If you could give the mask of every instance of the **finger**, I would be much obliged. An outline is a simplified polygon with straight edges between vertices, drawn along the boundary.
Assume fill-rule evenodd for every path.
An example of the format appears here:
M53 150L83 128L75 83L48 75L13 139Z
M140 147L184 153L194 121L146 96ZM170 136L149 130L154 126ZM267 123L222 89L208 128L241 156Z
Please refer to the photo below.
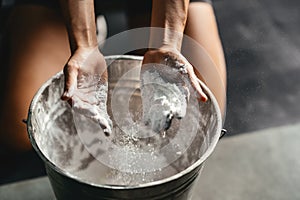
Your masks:
M110 136L112 132L111 127L108 121L108 120L101 116L98 118L98 124L99 122L100 126L102 129L105 135L106 136Z
M196 75L195 73L192 65L189 65L186 69L192 85L196 91L199 96L199 100L205 102L209 99L208 98L207 96L202 89L201 84L200 86L200 81Z
M206 102L208 99L207 95L205 94L200 85L199 82L198 78L194 75L195 76L191 78L191 82L193 87L194 87L197 92L199 96L199 100L204 101L202 102Z
M165 131L169 129L171 125L172 121L172 120L174 117L173 112L172 114L172 110L166 117L164 129Z
M101 111L99 111L97 106L95 106L83 101L79 98L76 96L74 96L73 102L74 100L73 108L75 112L83 115L91 119L95 122L99 124L105 135L105 136L109 136L112 132L111 128L112 126L112 124L107 114L101 113Z
M71 99L67 100L68 104L72 106L73 104L73 100L70 98Z
M98 113L95 115L90 115L92 116L85 115L90 118L95 122L98 123L103 131L105 136L110 136L112 132L112 128L111 130L112 124L108 116L106 117L102 116L102 115Z
M183 93L186 98L187 103L188 102L190 98L190 92L187 86L183 85L180 89L182 93Z
M65 80L64 91L64 92L61 98L63 100L68 100L72 97L74 92L77 87L77 83L78 69L74 67L68 66L64 69Z

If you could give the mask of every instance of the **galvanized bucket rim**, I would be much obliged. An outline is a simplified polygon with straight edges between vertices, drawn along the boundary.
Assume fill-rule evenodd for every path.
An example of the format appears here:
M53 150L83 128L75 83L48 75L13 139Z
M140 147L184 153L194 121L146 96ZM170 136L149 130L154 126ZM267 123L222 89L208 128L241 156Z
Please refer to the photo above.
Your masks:
M37 101L44 90L51 84L54 79L58 79L63 76L63 72L60 71L43 84L34 96L30 104L27 121L27 131L32 145L35 150L44 162L57 172L74 180L80 183L89 185L90 186L108 189L123 190L137 189L156 186L156 185L160 185L178 179L186 174L190 173L192 171L197 167L203 163L211 154L215 148L216 145L219 139L221 134L222 124L221 114L220 109L216 100L212 93L205 84L201 83L201 85L205 91L208 95L213 105L215 105L217 121L217 126L216 130L217 130L216 134L212 137L212 141L205 152L198 161L179 173L163 179L161 180L151 182L138 185L132 185L128 186L122 185L110 185L90 183L80 179L80 177L70 174L69 172L58 167L47 158L43 153L37 144L33 135L33 127L31 121L31 116L35 107ZM116 60L120 59L135 60L142 60L143 58L142 56L122 55L113 55L109 56L105 56L105 59Z

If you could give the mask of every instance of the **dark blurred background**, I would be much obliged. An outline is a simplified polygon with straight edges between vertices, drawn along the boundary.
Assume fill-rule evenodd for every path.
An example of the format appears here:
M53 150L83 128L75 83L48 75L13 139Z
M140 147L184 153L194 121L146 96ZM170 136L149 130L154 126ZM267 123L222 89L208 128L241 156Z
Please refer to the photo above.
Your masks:
M243 0L216 0L214 5L219 24L220 33L223 43L227 62L228 76L228 103L227 116L225 126L228 130L230 135L238 134L269 127L279 126L294 123L300 121L300 108L299 104L300 98L300 32L300 1L294 0L253 0L249 1Z
M297 102L300 102L300 92L299 88L300 84L300 11L300 1L296 0L253 0L249 1L245 0L214 0L214 6L227 62L228 78L228 102L226 122L224 127L228 130L227 137L252 131L267 128L296 123L300 121L300 107ZM26 179L43 175L45 174L42 163L38 157L34 152L30 152L8 160L1 160L0 167L0 184ZM10 10L9 6L2 6L0 13L0 47L4 45L3 37L4 25ZM108 20L110 30L118 30L118 21ZM123 16L123 13L111 13L112 18L118 16ZM2 62L0 74L5 66ZM6 151L0 147L0 153ZM6 162L12 163L9 166L5 165ZM2 4L7 5L4 0L2 0ZM2 47L1 52L6 52Z

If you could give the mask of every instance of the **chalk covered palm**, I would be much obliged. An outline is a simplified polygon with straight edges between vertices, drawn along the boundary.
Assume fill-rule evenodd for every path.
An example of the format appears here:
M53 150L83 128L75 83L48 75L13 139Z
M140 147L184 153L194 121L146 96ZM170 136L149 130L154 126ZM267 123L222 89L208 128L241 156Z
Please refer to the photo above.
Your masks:
M141 87L143 107L143 119L145 124L151 127L152 131L159 132L167 130L170 126L173 118L177 118L180 119L184 117L186 113L187 105L191 93L193 93L202 101L206 101L207 97L201 87L200 82L196 75L192 66L179 51L173 48L167 48L163 47L156 50L151 50L146 53L144 57L141 73Z
M107 79L107 68L105 60L102 54L99 52L98 47L93 48L78 48L73 55L69 60L64 68L65 80L65 91L62 96L62 99L68 101L74 110L74 111L83 115L91 119L100 125L104 132L107 136L111 134L112 127L112 123L108 114L107 113L107 105L106 107L108 86Z

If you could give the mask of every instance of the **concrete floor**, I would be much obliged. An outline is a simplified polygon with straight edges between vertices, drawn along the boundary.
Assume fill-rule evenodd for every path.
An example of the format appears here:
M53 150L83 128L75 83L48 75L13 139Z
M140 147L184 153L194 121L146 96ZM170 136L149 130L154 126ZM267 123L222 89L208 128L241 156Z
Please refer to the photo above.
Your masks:
M300 107L298 103L300 100L300 81L299 77L300 73L300 28L297 26L300 20L300 1L294 0L285 1L277 0L226 0L228 1L215 0L214 5L226 56L228 69L228 102L227 117L225 125L229 132L228 136L230 136L271 127L300 122ZM1 163L0 184L36 177L44 174L43 166L36 154L30 151L28 154L20 156L7 166Z
M202 173L199 178L198 183L195 187L194 200L215 200L219 199L226 200L300 200L300 161L299 157L300 153L300 147L299 143L300 139L300 124L298 124L279 127L253 132L246 134L230 137L220 141L211 157L207 160Z

